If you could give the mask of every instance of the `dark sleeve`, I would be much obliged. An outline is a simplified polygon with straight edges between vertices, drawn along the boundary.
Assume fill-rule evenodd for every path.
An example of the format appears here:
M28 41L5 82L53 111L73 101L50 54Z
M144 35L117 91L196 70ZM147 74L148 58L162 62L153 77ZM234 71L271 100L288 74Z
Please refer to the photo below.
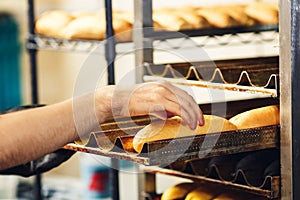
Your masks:
M68 160L75 152L75 151L64 149L59 149L42 157L22 165L16 166L8 169L2 170L0 170L0 174L5 175L18 175L26 177L45 172L50 170L58 166L62 163ZM45 106L46 105L35 104L37 105L28 105L20 106L8 109L4 111L0 112L0 114L2 114L19 111L38 107Z
M62 163L69 159L75 152L75 151L64 149L60 149L56 151L48 154L40 158L33 161L28 162L28 163L0 171L0 174L5 175L18 175L22 176L27 177L37 174L43 173L48 171L58 166Z

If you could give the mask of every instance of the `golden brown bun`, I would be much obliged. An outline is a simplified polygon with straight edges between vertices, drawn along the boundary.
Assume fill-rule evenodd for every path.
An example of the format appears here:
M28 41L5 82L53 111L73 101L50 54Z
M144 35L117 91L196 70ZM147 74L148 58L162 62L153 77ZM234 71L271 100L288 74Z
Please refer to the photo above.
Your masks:
M250 17L244 12L245 8L245 6L241 5L225 5L223 6L218 6L216 9L216 11L220 11L225 13L231 17L234 21L235 25L243 26L250 26L255 24L256 22L255 20Z
M187 182L189 183L180 183L164 191L161 197L161 200L171 200L182 199L191 191L196 187L195 183Z
M67 13L63 11L49 11L40 16L37 21L35 26L36 30L36 33L41 34L46 36L62 38L69 39L87 39L100 40L105 38L106 26L105 14L104 11L99 12L95 13L91 12L83 12L77 13L73 15ZM124 17L124 13L115 13L113 16L113 26L116 36L116 40L121 41L128 41L132 40L132 23L130 23L131 18Z
M223 28L233 26L237 24L235 22L227 13L220 9L221 10L216 10L216 8L212 7L208 8L201 8L197 11L198 15L199 15L205 18L211 26L219 28Z
M117 41L132 41L132 24L127 20L123 19L119 17L115 17L113 21L113 28L115 32L115 36Z
M268 106L250 110L239 114L231 118L229 121L233 124L239 129L244 129L258 127L264 126L275 125L280 123L279 108L277 105L271 105L273 106Z
M214 189L210 187L201 186L197 188L189 193L188 194L185 199L186 200L209 200L213 199L213 197L217 196L219 193L219 191Z
M105 21L101 15L94 14L96 15L83 15L78 17L71 22L62 30L62 34L64 38L69 39L101 39L105 38L105 32L106 28Z
M205 126L197 126L196 130L192 130L187 126L181 124L181 117L173 117L164 121L163 120L154 122L148 125L139 131L135 136L133 142L133 147L137 152L141 152L144 143L148 142L168 139L172 139L178 137L184 137L210 133L219 132L223 131L236 130L236 126L234 125L226 119L221 117L210 115L204 115L205 122Z
M61 33L60 35L61 30L67 26L74 18L74 17L66 12L62 11L58 11L54 10L56 11L48 11L42 14L37 20L35 24L35 32L38 34L40 34L51 37L61 37Z
M246 14L259 22L265 24L277 24L278 22L278 8L276 5L265 2L254 2L246 7L245 12Z
M153 21L158 24L161 27L164 29L172 31L176 31L180 30L191 29L193 28L192 25L185 20L181 17L174 14L172 10L168 9L160 9L162 10L154 11L153 16Z
M184 8L177 9L174 12L175 14L183 19L191 25L191 28L196 29L209 27L209 25L206 19L198 14L196 8L190 7L182 7Z

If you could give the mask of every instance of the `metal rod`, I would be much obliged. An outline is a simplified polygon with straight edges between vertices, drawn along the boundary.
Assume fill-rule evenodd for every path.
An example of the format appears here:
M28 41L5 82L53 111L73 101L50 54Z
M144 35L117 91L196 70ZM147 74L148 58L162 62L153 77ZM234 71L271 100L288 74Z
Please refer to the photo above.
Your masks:
M110 174L109 174L111 182L111 199L114 200L118 200L120 199L119 190L119 175L118 171L119 167L119 160L114 158L111 158L111 163Z
M144 62L146 62L153 63L153 42L151 38L145 38L145 35L148 35L153 32L152 5L152 0L146 0L148 1L141 0L137 0L135 1L134 2L134 38L133 36L135 47L135 66L136 66L135 70L136 76L135 74L136 83L140 83L143 82L144 66L143 68Z
M105 54L108 67L108 84L115 84L114 61L116 52L115 49L115 43L113 26L112 9L112 4L111 0L105 0L105 4L106 22L106 49Z
M292 141L291 139L292 145L292 185L293 183L292 190L292 199L296 200L300 199L300 170L299 166L300 160L300 126L299 122L300 116L300 84L299 77L300 79L300 34L299 36L300 30L300 12L299 8L300 0L292 0L291 3L291 34L291 78L292 94L291 98L292 102Z
M35 49L29 49L30 63L31 82L31 100L33 104L37 104L38 103L38 99L37 78L37 65L36 58L37 50ZM28 0L28 23L30 36L28 40L29 43L35 43L31 36L34 35L34 23L35 19L34 10L34 0Z
M114 31L113 28L112 6L112 1L110 0L105 0L105 4L106 24L106 38L105 51L105 55L108 67L108 85L115 84L115 82L114 61L116 52L115 49ZM119 192L119 176L118 172L119 166L119 160L117 159L112 158L111 161L111 167L109 173L110 178L111 182L111 192L110 190L112 200L118 200L120 199Z
M299 199L299 193L296 199L293 193L299 190L299 180L293 183L293 179L295 179L295 173L292 173L295 169L292 163L295 162L294 154L292 154L292 149L294 145L297 145L293 138L293 134L298 134L300 130L300 126L299 122L296 122L297 118L296 119L297 111L299 116L299 111L295 110L294 104L299 104L299 100L293 99L293 93L299 92L299 75L299 68L297 71L297 65L299 65L299 60L295 58L299 50L299 45L291 46L291 41L297 42L294 40L299 37L299 32L295 32L300 26L290 27L297 18L291 18L293 12L299 17L299 13L295 12L296 7L298 10L298 5L295 5L296 0L288 1L284 0L280 0L279 13L280 46L280 85L280 127L281 125L280 134L280 145L281 183L281 200L295 200ZM297 188L292 187L298 182ZM299 156L297 162L299 163ZM299 137L299 135L295 137Z
M32 104L38 104L38 89L37 84L38 86L37 75L37 57L36 59L37 50L35 49L29 49L30 68L31 80L31 98ZM28 0L28 25L30 36L28 40L28 43L35 43L31 36L34 35L34 24L35 20L34 9L34 0ZM42 190L41 192L42 185L41 180L41 176L42 175L38 174L35 176L34 183L33 191L34 199L37 200L41 200L43 199Z

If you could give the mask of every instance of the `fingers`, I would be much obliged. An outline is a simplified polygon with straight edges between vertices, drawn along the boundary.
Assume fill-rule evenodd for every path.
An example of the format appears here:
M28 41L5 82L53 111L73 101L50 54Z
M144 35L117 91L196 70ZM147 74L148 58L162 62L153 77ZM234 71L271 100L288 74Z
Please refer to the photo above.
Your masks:
M193 112L193 114L196 118L196 125L194 126L197 126L197 124L202 125L200 126L204 125L204 120L202 111L199 107L197 103L195 102L194 98L185 91L181 89L170 84L168 84L170 88L176 96L176 98L179 98L180 100L180 96L183 100L183 103L188 103L188 105L184 107L189 109L186 111L189 112L191 114L190 112Z
M195 129L199 123L199 125L204 125L204 121L202 112L197 104L194 100L192 96L191 96L185 91L168 83L164 82L160 84L163 86L165 90L161 89L161 95L165 96L166 101L164 102L165 108L166 110L175 114L176 115L181 116L184 124L188 124L191 129Z
M159 118L164 119L168 118L167 117L167 113L166 111L173 113L173 115L181 116L182 120L182 122L184 125L188 125L191 126L189 127L193 129L197 128L189 125L191 124L190 121L191 121L190 116L186 110L181 108L183 107L178 104L178 103L165 99L161 101L160 100L160 105L154 106L152 108L150 114L152 114ZM164 105L164 107L161 106Z

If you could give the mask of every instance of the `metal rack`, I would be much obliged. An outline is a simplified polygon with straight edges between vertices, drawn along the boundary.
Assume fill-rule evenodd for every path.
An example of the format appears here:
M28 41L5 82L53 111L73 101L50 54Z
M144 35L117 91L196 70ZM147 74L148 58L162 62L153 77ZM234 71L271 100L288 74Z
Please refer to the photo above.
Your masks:
M281 199L300 199L299 184L300 171L297 165L300 159L299 148L299 134L297 134L300 130L299 123L295 120L299 119L299 111L300 107L299 98L299 89L300 87L298 79L300 75L299 67L300 63L299 56L299 50L300 48L298 44L300 28L299 23L299 11L298 6L300 2L299 0L286 1L280 0L280 24L280 66L280 107L284 108L281 112L280 142L281 146L281 162L282 170L280 179L282 184L281 189ZM151 63L153 60L153 39L145 37L148 36L141 30L136 30L134 36L134 41L137 49L141 49L136 52L136 66L143 66L145 62ZM135 3L135 14L136 28L148 27L152 27L152 13L148 11L152 9L152 1L147 1L137 0ZM36 82L36 64L34 60L36 59L36 46L32 46L28 48L30 49L32 84L33 88L32 93L33 99L37 99ZM29 24L31 34L34 34L33 28L34 14L29 14L30 19ZM140 67L137 71L137 82L143 82L141 74L144 74ZM31 5L33 9L33 0L29 0L29 13L31 13ZM36 45L33 38L29 38L29 43ZM244 43L251 42L252 41L248 40ZM142 48L146 46L146 50ZM45 46L37 48L44 48ZM206 37L210 39L212 37ZM227 44L227 42L222 43Z
M186 38L191 37L191 34L187 34L184 32L155 32L155 34L163 34L163 35L173 33L173 37L171 34L170 38L166 38L152 37L156 41L153 41L153 46L158 48L162 47L167 47L171 49L177 49L193 47L224 46L234 44L252 44L259 43L278 42L278 32L274 27L274 30L267 31L263 32L238 32L234 29L236 33L227 33L223 35L204 35L200 34L196 35L197 31L196 33L192 34L198 40L192 44L188 44L191 42ZM68 51L89 52L93 50L100 45L104 44L104 41L98 40L91 40L75 39L69 40L65 39L48 37L41 35L29 35L28 38L30 42L26 45L28 49L38 49L60 51ZM117 45L127 44L128 45L133 45L132 42L116 42ZM181 39L178 45L174 45L173 39ZM246 29L249 31L252 29Z
M232 182L220 180L203 176L195 175L178 171L179 170L174 170L170 169L155 167L144 167L143 170L144 171L150 176L157 173L172 176L189 179L195 181L201 182L205 184L211 184L215 187L222 187L227 190L229 189L233 190L242 191L259 196L266 197L271 199L275 199L279 198L280 194L280 177L278 176L266 177L265 181L261 187L256 187L239 184L234 183ZM267 182L271 185L269 189L262 188ZM147 191L150 192L156 192L154 191Z
M29 35L26 47L27 47L29 53L30 61L31 85L31 95L33 104L37 104L39 100L38 99L38 93L37 70L37 53L38 49L44 49L45 45L49 49L60 50L61 44L64 44L64 48L70 50L79 50L78 46L83 42L76 41L75 43L63 41L59 41L55 39L50 38L42 44L43 39L35 35L35 9L34 0L28 0L28 21ZM105 41L105 57L108 64L108 84L115 84L114 61L116 53L115 48L114 33L112 23L112 4L111 0L105 0L105 4L106 28L106 38L110 38ZM118 161L114 159L112 161L112 166L110 172L110 178L112 181L111 194L113 200L119 200L118 170L114 170L118 168ZM41 190L42 187L41 176L42 175L38 174L35 179L34 186L34 200L42 200L43 196ZM90 41L88 47L80 47L80 49L86 51L90 51L97 44L95 41L92 45ZM88 44L87 42L84 44Z
M236 39L241 44L272 42L276 42L277 46L278 32L278 27L260 27L266 30L260 30L248 29L246 28L239 33L232 29L222 29L215 33L211 30L203 30L203 32L198 31L184 32L156 31L152 28L152 1L144 1L140 0L135 2L135 22L136 20L135 28L139 28L139 30L135 31L134 40L136 48L139 49L136 53L136 66L139 66L136 70L136 80L142 83L145 79L145 74L151 74L150 80L158 80L162 74L169 74L168 81L172 80L174 76L172 78L172 64L168 65L169 64L159 66L166 70L161 70L159 76L148 69L154 65L153 53L158 46L161 45L167 48L175 49L188 48L196 44L197 47L216 46L218 45L223 46L227 46L236 43ZM155 175L146 173L144 176L140 176L140 194L144 191L149 192L154 192L155 190L153 184L152 186L146 185L146 181L155 182ZM191 37L200 36L197 42L194 43L190 46L186 45L186 38ZM193 65L186 74L181 74L181 78L186 78L187 74L191 75L190 71L194 72ZM252 82L245 72L243 75L247 77L250 83ZM182 80L187 84L194 84L189 81ZM173 39L177 40L175 45L171 43ZM197 74L195 71L194 75L197 83ZM221 74L216 69L215 74ZM276 75L270 77L278 77L278 72ZM276 93L278 88L278 86L276 82ZM275 93L270 96L278 96ZM159 169L154 172L159 173ZM143 199L142 194L139 199ZM184 177L181 173L179 176ZM174 82L178 83L178 80ZM164 173L163 169L161 172Z
M281 191L281 195L282 199L291 199L296 200L300 198L300 193L299 189L300 185L299 179L300 175L300 169L297 165L300 161L300 156L299 152L300 148L299 142L300 136L299 134L300 130L300 125L298 122L299 117L300 101L299 102L300 95L299 91L300 85L299 79L300 75L299 64L300 66L299 54L300 56L299 35L300 28L299 19L300 15L298 7L300 1L298 0L287 1L281 0L279 4L280 11L279 14L280 21L279 22L281 32L280 33L280 75L281 79L280 84L281 89L280 98L280 107L283 108L281 114L281 133L280 137L281 145L281 180L282 184Z

